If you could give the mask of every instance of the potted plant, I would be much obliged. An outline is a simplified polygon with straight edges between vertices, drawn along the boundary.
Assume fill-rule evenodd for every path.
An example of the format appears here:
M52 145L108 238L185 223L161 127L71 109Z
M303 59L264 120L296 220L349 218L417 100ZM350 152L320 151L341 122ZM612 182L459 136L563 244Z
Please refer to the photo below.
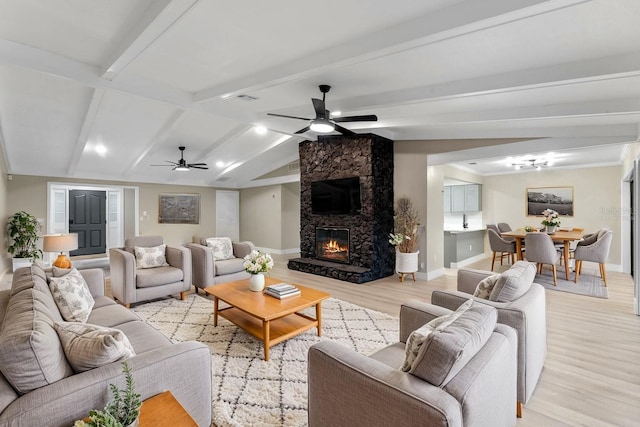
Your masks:
M408 197L402 197L397 200L396 207L394 214L394 233L390 234L389 242L396 247L396 271L400 276L402 282L405 274L411 273L415 282L415 272L418 271L418 256L419 252L418 248L420 233L420 214L414 207L411 201Z
M140 394L135 392L135 385L128 362L123 362L122 365L126 383L126 388L122 390L118 389L114 384L110 384L113 400L102 410L91 410L87 418L75 422L73 427L134 427L138 426L139 414L142 403L140 399Z
M8 219L7 228L7 233L10 243L7 249L10 254L13 255L13 271L20 267L30 266L34 259L39 259L43 252L36 246L42 226L38 221L36 217L24 211L19 211Z
M542 213L543 217L544 217L541 223L546 226L546 232L549 234L553 234L561 223L559 215L557 211L550 209L545 209Z
M258 292L263 290L265 285L265 279L263 274L271 270L274 265L273 259L269 253L264 253L256 250L252 250L251 253L244 257L244 261L243 266L246 272L252 274L249 280L250 286L250 290L253 291Z

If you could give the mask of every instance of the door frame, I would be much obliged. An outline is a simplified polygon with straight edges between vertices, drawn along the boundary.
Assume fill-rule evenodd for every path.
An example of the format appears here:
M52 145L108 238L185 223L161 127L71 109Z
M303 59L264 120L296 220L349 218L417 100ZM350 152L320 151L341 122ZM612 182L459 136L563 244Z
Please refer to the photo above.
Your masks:
M68 233L69 229L68 223L69 217L69 190L106 191L105 216L107 220L106 229L106 248L107 252L110 247L119 247L124 245L124 209L122 209L125 189L133 189L135 194L134 199L135 234L139 234L139 187L135 186L124 186L58 182L47 182L47 211L46 234L63 233ZM55 208L54 204L56 192L64 194L64 222L55 222ZM119 197L118 203L121 208L115 226L115 232L113 234L109 231L114 228L114 222L110 221L109 208L110 197ZM52 262L56 255L51 253L43 253L44 262Z

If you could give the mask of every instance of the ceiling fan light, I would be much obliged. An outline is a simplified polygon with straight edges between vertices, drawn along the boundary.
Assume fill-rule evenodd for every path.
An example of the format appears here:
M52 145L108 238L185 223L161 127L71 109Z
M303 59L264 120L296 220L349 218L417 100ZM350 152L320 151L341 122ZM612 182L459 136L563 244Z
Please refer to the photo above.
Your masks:
M186 166L185 166L179 165L181 166L177 166L173 169L176 171L189 171L189 168Z
M320 118L321 119L317 119L313 120L310 126L310 130L320 133L328 133L333 131L334 129L334 125L330 121L326 119Z

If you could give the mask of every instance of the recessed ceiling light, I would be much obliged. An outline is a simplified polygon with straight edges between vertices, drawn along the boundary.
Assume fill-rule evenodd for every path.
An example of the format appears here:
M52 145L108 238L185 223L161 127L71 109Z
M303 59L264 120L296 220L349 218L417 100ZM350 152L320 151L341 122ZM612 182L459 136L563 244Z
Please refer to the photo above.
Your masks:
M100 144L98 145L96 145L94 149L97 154L101 156L105 156L107 152L107 148L104 145Z
M219 162L216 162L216 166L220 168L221 168L225 166L225 163L221 161L217 161Z
M339 111L332 111L331 114L332 116L337 117L341 115L341 111L337 110Z
M257 134L265 134L267 132L267 128L263 126L255 126L254 129Z

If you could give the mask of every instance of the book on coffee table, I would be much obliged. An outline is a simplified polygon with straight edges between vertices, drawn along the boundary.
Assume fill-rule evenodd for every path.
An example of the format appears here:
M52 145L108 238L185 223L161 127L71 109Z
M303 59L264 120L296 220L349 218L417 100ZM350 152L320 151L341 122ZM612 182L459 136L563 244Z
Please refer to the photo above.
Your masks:
M299 295L301 294L300 290L296 287L292 285L284 283L278 283L280 284L270 285L266 287L265 293L273 297L281 299L284 298Z

